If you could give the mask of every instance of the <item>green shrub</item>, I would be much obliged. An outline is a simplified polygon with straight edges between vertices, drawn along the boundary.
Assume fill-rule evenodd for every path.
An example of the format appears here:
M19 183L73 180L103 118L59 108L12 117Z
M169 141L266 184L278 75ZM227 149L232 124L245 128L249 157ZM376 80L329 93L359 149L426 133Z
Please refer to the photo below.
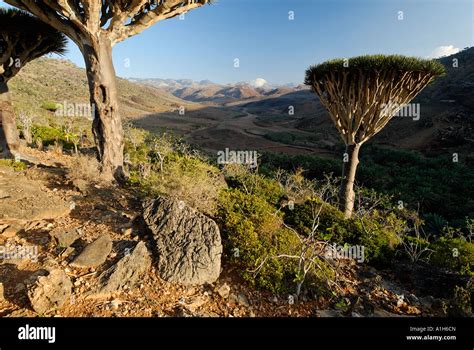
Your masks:
M220 200L219 218L221 222L225 240L226 249L232 258L232 262L241 267L242 274L245 279L262 287L276 292L284 290L294 278L295 268L292 264L293 263L271 258L279 254L291 253L292 248L298 244L297 239L292 232L282 228L280 218L275 215L275 209L260 196L245 193L238 189L223 191ZM263 265L258 274L252 273L263 263Z
M431 256L430 262L436 265L454 270L462 274L473 275L474 269L474 243L469 242L463 237L452 238L448 237L440 237L437 241L431 244L431 248L434 252Z
M189 205L213 217L216 213L220 191L227 187L224 178L218 168L213 166L200 156L176 149L175 140L165 135L159 136L152 136L147 132L129 127L127 134L131 136L126 139L125 154L130 167L130 176L129 181L131 185L138 186L142 193L147 196L165 195L178 198L184 201ZM158 150L163 158L162 163L157 154Z
M57 142L61 141L66 143L66 139L62 129L50 126L38 125L33 125L31 131L33 142L36 142L38 139L42 141L44 146L54 145L56 141Z
M430 234L438 235L442 233L444 227L448 224L446 220L441 216L435 213L428 213L424 215L424 228L427 233Z
M18 172L27 169L27 165L24 163L20 161L16 161L11 159L0 159L0 166L6 166L11 168L15 171Z
M355 244L359 244L365 247L366 261L371 262L376 265L389 265L392 263L397 247L401 242L400 237L406 226L406 222L402 219L398 218L394 213L382 214L377 211L375 211L363 218L354 219L354 226L360 234L356 239Z
M290 225L300 232L308 235L311 231L313 226L315 215L319 212L319 221L316 238L340 245L348 244L357 245L361 245L365 247L365 261L381 264L386 264L390 262L394 255L396 246L400 243L399 235L404 229L405 221L397 217L394 213L390 213L382 215L379 211L374 210L363 217L354 217L350 219L344 219L343 213L336 208L318 199L311 199L302 204L296 204L293 209L287 207L284 211L285 215L284 220Z
M281 257L281 255L296 256L301 252L301 242L295 232L285 227L282 221L281 214L260 195L245 193L239 189L229 189L222 192L220 199L219 220L224 238L225 249L230 258L232 263L238 266L243 277L248 281L258 286L272 291L276 293L288 293L294 291L296 282L301 278L298 273L298 260L287 257ZM323 261L319 261L322 268L318 270L314 269L306 278L307 286L311 286L313 292L319 293L326 289L325 279L332 277L333 272Z
M41 108L52 112L56 112L59 107L59 105L57 103L48 101L45 101L41 106Z
M264 137L272 141L279 142L287 144L291 144L295 141L296 137L295 135L289 132L272 132L264 135Z
M255 195L266 201L271 205L278 206L280 201L285 195L285 191L278 181L263 176L246 170L239 166L225 168L226 180L229 186L230 187L240 189L246 193Z
M461 286L455 286L453 296L450 301L448 311L448 315L452 317L470 317L472 314L472 295L474 291L471 284L470 286L469 282L466 289Z

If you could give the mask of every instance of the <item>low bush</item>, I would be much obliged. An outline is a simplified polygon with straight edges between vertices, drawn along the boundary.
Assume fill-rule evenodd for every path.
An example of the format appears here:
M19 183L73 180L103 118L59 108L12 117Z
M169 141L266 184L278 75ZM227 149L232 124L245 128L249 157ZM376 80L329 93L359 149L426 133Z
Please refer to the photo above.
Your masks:
M41 109L42 108L46 110L51 112L55 112L57 111L59 107L57 103L48 101L46 101L41 105Z
M258 286L272 291L276 293L291 293L295 291L295 287L304 277L307 288L311 288L313 293L319 294L327 291L327 279L334 278L334 272L323 260L315 257L319 267L314 267L306 276L302 276L302 272L298 267L298 257L301 253L302 243L298 236L295 232L284 225L281 213L261 196L256 194L246 193L236 188L223 191L220 198L219 221L223 232L226 251L232 263L239 267L242 275L245 279Z
M470 275L474 275L474 243L469 242L463 237L458 237L452 238L443 236L430 245L433 252L431 256L430 262L438 266L448 268L463 274Z
M469 284L465 288L461 286L455 286L453 293L453 296L448 306L448 315L452 317L471 317L473 312L472 307L472 297L474 293L474 289L471 283L467 283Z
M314 198L302 204L296 204L293 209L288 207L284 209L285 215L284 219L287 223L303 234L311 233L315 220L318 221L317 235L318 239L341 245L348 244L357 245L361 245L365 247L365 261L380 264L386 264L390 262L394 255L396 246L400 243L399 235L402 233L406 223L403 219L398 218L394 213L382 214L379 211L375 210L361 217L354 216L352 219L344 219L343 213L336 208L324 202L317 198Z
M24 163L20 161L16 161L11 159L0 159L0 166L4 166L12 168L13 170L17 172L22 171L27 169L27 165Z
M233 188L238 188L246 193L255 195L266 201L271 205L278 206L280 201L285 195L285 191L279 182L273 179L265 177L257 173L254 173L248 170L245 166L237 165L230 165L225 168L224 172L228 185Z
M138 186L142 193L147 196L165 195L175 197L184 201L189 205L213 217L216 215L219 192L226 187L225 179L218 168L211 165L201 156L180 147L180 141L168 135L153 136L143 130L130 128L126 132L127 137L125 149L126 157L130 172L129 183L134 186Z

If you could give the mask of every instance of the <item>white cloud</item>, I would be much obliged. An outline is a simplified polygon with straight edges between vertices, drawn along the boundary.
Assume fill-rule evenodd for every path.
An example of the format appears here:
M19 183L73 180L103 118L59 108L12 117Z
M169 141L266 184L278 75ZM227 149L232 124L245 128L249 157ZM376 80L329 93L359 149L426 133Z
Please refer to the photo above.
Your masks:
M449 45L445 46L440 46L434 49L429 57L432 58L437 58L447 56L458 53L460 50L460 49L455 47L452 45Z
M268 84L266 80L262 78L258 78L254 80L249 83L253 86L258 88L263 87Z

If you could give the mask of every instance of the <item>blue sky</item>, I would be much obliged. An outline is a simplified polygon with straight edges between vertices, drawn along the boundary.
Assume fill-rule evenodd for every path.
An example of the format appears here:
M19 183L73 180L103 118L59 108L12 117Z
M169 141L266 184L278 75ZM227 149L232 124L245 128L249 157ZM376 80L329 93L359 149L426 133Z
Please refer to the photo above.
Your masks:
M305 69L311 64L338 57L349 57L362 54L391 53L428 57L439 47L437 54L474 45L474 0L218 0L216 4L189 12L183 20L176 18L162 22L119 44L114 49L114 59L117 75L124 77L209 79L219 83L232 83L263 78L273 84L302 83ZM82 56L72 43L66 57L80 66L84 66ZM234 58L239 58L240 68L234 68ZM294 11L294 20L289 20L289 11ZM399 11L403 11L403 20L399 20Z

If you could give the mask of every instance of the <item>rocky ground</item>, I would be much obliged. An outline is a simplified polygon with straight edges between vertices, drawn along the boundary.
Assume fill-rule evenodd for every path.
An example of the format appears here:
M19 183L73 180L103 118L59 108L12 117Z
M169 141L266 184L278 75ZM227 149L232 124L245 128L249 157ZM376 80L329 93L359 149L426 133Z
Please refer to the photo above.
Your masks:
M166 255L157 256L156 249L163 251L173 244L182 248L186 245L177 234L176 241L164 241L155 234L143 229L143 204L133 190L107 186L93 179L81 178L72 157L64 154L25 149L30 161L26 170L16 172L6 165L0 168L0 316L43 316L66 317L76 316L159 317L179 316L222 317L297 316L353 316L418 316L443 315L443 297L415 294L419 289L402 279L407 270L400 269L400 274L375 270L370 267L341 262L340 277L343 297L294 300L293 296L280 296L257 290L241 279L235 268L226 264L225 255L222 264L214 260L222 247L217 228L204 217L190 208L186 210L187 218L174 221L167 215L183 203L171 203L169 208L163 211L148 208L156 223L167 222L166 226L158 225L162 231L195 227L215 233L211 238L213 247L205 250L194 248L206 265L204 269L194 268L192 259L180 250L172 249L168 252L170 264L163 260ZM199 244L199 230L194 231L193 245Z

